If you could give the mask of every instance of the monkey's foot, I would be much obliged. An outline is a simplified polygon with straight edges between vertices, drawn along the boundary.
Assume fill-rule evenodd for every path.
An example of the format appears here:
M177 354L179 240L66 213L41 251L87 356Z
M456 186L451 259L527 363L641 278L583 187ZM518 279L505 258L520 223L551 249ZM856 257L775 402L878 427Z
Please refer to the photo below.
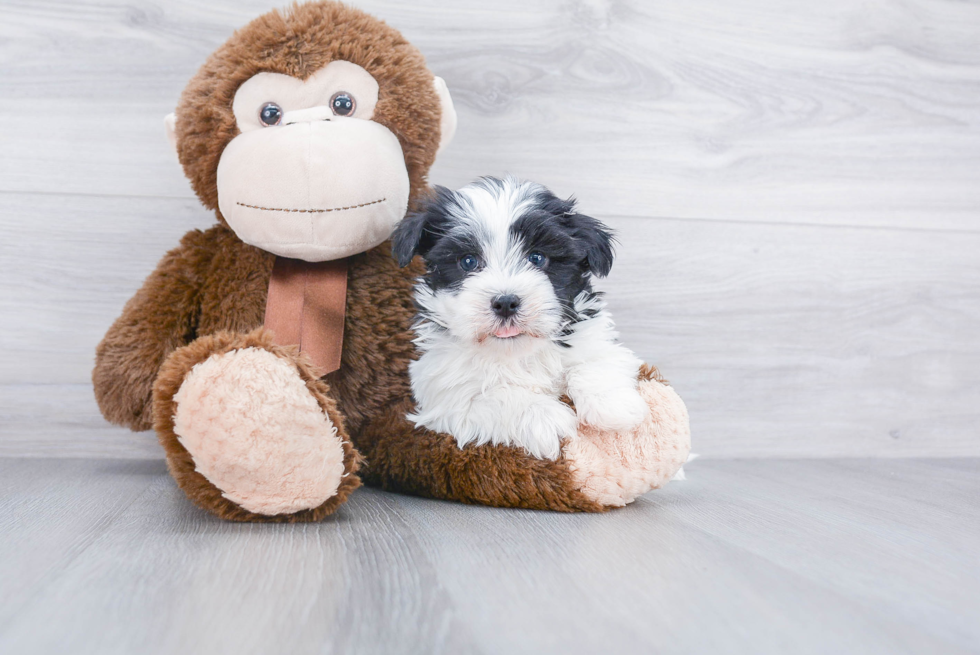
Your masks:
M665 485L686 461L690 448L690 430L687 409L675 391L658 377L655 369L646 365L641 369L638 391L650 408L649 416L635 429L619 431L604 431L581 424L578 437L565 442L563 451L577 485L586 497L606 507L626 505L642 494Z
M194 502L224 518L236 520L317 520L333 512L359 484L356 473L359 457L350 444L325 382L317 379L305 360L291 350L273 346L267 332L260 330L248 335L219 334L205 337L172 354L161 371L155 390L154 406L157 432L167 452L170 470L181 487Z

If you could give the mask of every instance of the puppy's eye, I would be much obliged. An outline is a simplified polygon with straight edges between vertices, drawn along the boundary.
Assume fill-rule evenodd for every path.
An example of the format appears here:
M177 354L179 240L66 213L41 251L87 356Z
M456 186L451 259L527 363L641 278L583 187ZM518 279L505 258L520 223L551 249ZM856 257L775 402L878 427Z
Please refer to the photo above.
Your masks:
M461 269L467 272L471 272L477 269L480 265L480 261L478 257L468 253L459 259L459 265Z
M334 114L340 116L350 116L354 111L356 107L356 103L353 97L348 92L338 92L331 97L330 105Z
M531 252L528 257L528 261L534 266L538 268L543 268L547 263L547 257L543 254L539 252Z
M280 105L273 102L268 102L262 106L259 113L259 117L264 126L274 126L280 123L283 115L283 111Z

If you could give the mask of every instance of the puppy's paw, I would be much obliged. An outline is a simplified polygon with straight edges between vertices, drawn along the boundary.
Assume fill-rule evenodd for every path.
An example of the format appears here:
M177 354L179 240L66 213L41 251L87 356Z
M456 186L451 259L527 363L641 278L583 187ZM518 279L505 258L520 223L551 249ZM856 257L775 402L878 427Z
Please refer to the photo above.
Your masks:
M690 429L687 410L682 400L672 388L647 375L639 383L638 392L649 408L648 417L637 427L629 431L602 430L588 425L580 426L580 437L563 443L563 451L576 480L585 495L607 507L621 506L631 502L640 495L666 484L686 462L690 449Z
M584 395L573 399L578 417L579 422L601 429L617 431L635 428L646 419L649 413L649 406L642 398L637 390L633 388L620 388Z
M565 404L557 400L548 398L528 406L525 410L521 420L520 431L521 435L520 444L533 456L546 459L555 459L559 456L562 439L575 437L577 433L577 420L574 412Z

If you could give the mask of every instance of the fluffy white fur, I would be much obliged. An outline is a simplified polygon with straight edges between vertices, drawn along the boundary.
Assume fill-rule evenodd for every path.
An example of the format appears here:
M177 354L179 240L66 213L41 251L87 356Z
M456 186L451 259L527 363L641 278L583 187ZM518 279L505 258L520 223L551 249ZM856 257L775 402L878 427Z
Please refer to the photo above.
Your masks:
M415 328L421 357L410 366L411 382L417 408L408 418L431 429L452 434L460 446L489 443L520 446L536 457L554 459L559 456L562 438L575 438L580 422L604 430L629 430L642 422L650 410L636 389L640 360L618 342L614 324L600 297L584 291L573 301L579 320L569 323L547 274L529 263L521 238L510 231L510 225L527 211L538 185L508 179L497 190L477 183L459 190L467 209L453 216L453 229L479 234L483 267L467 276L459 287L434 291L422 281L416 286L416 300L422 312ZM503 294L514 294L522 298L518 314L505 322L491 308L492 299ZM519 327L521 335L505 338L494 336L503 323ZM559 399L563 394L572 399L574 410Z

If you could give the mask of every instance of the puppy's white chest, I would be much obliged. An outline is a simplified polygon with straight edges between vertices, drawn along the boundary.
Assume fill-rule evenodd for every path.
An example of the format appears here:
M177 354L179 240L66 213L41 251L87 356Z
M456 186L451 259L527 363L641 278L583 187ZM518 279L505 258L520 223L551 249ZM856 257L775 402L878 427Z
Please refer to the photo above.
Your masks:
M531 357L490 357L485 353L476 353L454 348L435 348L423 354L411 367L412 386L418 409L411 418L420 425L453 435L460 447L471 443L521 446L534 456L553 459L559 455L561 439L575 435L576 421L573 411L559 400L564 384L560 357L555 345L548 343Z

